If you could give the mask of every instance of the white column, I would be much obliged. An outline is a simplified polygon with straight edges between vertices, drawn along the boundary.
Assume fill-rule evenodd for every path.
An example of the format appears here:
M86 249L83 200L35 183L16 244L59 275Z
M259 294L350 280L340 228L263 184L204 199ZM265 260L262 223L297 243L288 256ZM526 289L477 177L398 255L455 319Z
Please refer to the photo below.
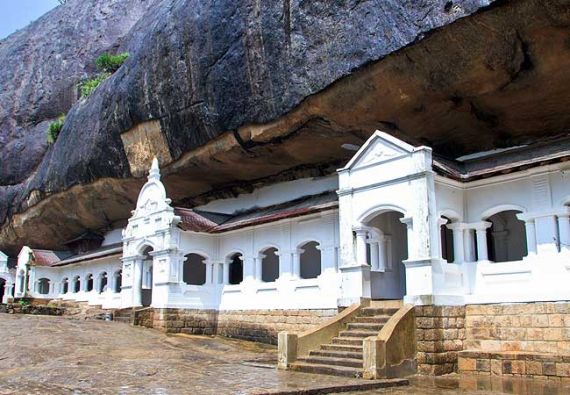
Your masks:
M230 262L226 262L228 263L223 264L223 284L229 284L229 272Z
M464 231L464 252L465 250L464 261L467 262L474 262L476 257L475 242L475 234L474 230L470 228L466 228Z
M528 255L536 255L537 251L536 228L534 219L526 219L525 222L525 226L526 236Z
M570 214L562 214L558 216L558 222L560 241L560 251L570 251Z
M413 217L403 217L405 218L400 218L400 222L406 225L407 231L407 239L408 261L410 261L418 258L415 238L413 226ZM390 258L389 265L393 264L392 263ZM391 247L390 249L389 251L391 251Z
M255 275L255 280L259 282L263 281L262 280L262 261L265 256L263 255L259 255L258 257L254 257Z
M475 228L477 243L477 251L478 261L488 261L488 257L487 234L487 229L493 225L489 222L483 222L473 227Z
M368 233L366 229L359 228L355 230L356 236L356 263L359 265L366 265L368 264L367 260L367 256L366 239Z
M213 270L212 274L213 278L213 284L219 284L220 274L220 263L214 263L213 266Z
M540 254L544 253L547 254L556 253L558 250L557 244L558 238L558 229L556 216L552 215L537 217L535 219L537 246L537 253Z
M207 262L205 263L206 267L206 279L205 284L208 285L213 284L214 282L212 276L213 270L213 266L214 264Z
M371 270L378 271L379 269L379 242L376 240L370 240L368 244L369 244L370 248L370 258Z
M391 258L391 254L388 253L388 248L391 248L391 242L390 237L386 236L381 236L378 241L378 270L384 273L387 269L391 268L391 263L387 261Z
M133 264L133 283L132 287L133 299L133 306L142 306L142 289L143 261L140 259L136 259Z
M300 263L300 256L302 252L302 250L298 250L292 253L293 263L293 278L298 279L302 278L301 277L300 272L301 272Z
M384 244L385 252L384 254L386 258L385 261L385 267L386 271L392 271L393 267L394 260L392 252L392 236L390 235L385 235L384 238Z
M337 271L336 256L336 249L334 244L326 244L317 248L321 251L321 273L329 272L333 272L333 273Z
M453 231L453 236L454 259L453 263L457 264L465 262L464 236L464 223L453 223L446 226Z
M289 278L293 278L294 274L293 261L292 252L288 250L278 251L279 261L279 278L282 279Z

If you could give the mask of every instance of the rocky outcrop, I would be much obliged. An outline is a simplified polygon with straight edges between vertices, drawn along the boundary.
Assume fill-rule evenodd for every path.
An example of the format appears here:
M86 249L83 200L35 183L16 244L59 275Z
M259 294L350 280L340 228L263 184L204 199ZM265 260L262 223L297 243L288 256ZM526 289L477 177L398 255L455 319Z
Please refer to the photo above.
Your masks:
M59 11L73 13L78 9L136 3L141 14L150 7L140 20L114 35L113 45L132 54L125 64L87 99L74 103L58 141L46 150L40 121L56 115L73 101L59 103L52 91L25 96L14 87L19 104L0 116L4 143L0 179L0 248L16 249L21 241L52 248L86 228L112 226L127 218L151 155L157 154L163 163L169 195L178 203L194 204L219 193L235 193L257 182L330 172L352 154L341 148L342 144L359 144L377 127L414 142L431 144L437 152L452 156L567 132L570 118L567 111L570 83L567 71L570 62L568 1L442 1L429 0L418 2L348 0L340 2L285 0L281 2L242 1L201 2L189 0L70 2ZM33 30L54 22L52 14L0 44L0 59L14 58L17 46L34 42ZM51 88L52 75L62 73L54 66L35 76ZM34 109L33 121L22 122L26 107ZM34 135L21 132L32 123L38 128ZM17 153L15 146L26 147L26 137L36 144ZM63 20L58 31L66 31L71 22ZM76 79L89 70L79 66ZM36 94L41 99L38 106L31 105Z

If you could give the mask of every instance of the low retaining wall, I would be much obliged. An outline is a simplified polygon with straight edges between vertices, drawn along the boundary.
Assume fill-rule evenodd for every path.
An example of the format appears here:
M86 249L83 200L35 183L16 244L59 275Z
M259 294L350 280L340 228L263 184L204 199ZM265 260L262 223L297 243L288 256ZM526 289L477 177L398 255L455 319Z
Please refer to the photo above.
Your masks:
M570 358L570 302L538 302L534 303L521 303L456 306L415 306L418 374L440 375L455 372L476 372L498 375L529 375L567 377L558 374L565 371ZM460 354L462 366L458 366Z
M515 376L550 379L570 377L570 355L545 354L525 352L504 352L498 353L478 351L464 351L459 353L459 359L458 363L459 373L471 373L484 374L498 376Z
M495 305L471 305L466 307L466 337L464 349L495 352L504 351L518 351L559 354L570 354L570 303L566 302L501 304Z
M277 336L280 331L304 331L324 322L332 316L337 315L337 310L333 309L317 310L244 310L228 311L177 309L168 308L166 309L144 309L136 313L135 324L160 330L169 333L182 333L204 335L218 335L272 344L277 344Z
M9 314L20 314L41 315L60 316L64 315L65 309L61 308L43 305L21 305L17 303L12 304L7 304L5 308L5 312Z

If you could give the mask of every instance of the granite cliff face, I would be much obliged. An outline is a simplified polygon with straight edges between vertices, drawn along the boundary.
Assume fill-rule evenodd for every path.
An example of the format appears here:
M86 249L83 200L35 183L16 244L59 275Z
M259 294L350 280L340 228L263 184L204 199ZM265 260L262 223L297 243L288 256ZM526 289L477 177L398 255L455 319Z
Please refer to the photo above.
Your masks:
M570 121L569 104L570 76L570 1L536 1L410 1L360 0L318 1L289 0L277 1L120 0L86 1L72 0L0 43L0 59L9 66L0 71L0 248L14 252L24 243L55 249L82 230L115 226L128 217L152 154L160 156L169 193L177 203L192 204L219 195L235 193L270 180L329 173L352 154L340 146L360 143L378 127L413 142L431 144L439 153L452 156L568 132ZM106 50L128 50L132 56L86 100L77 100L75 83L94 72L94 58ZM45 129L49 120L70 109L57 143L49 147L45 144Z

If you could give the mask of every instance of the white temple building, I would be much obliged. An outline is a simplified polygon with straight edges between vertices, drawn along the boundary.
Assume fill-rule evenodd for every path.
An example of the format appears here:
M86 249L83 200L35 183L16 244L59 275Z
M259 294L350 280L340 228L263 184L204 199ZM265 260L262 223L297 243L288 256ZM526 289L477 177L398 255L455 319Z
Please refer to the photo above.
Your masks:
M15 282L15 297L77 300L108 308L142 307L219 310L278 309L336 309L365 299L400 299L413 304L465 305L463 304L570 300L570 151L568 142L548 142L451 160L433 156L430 147L410 145L378 130L337 174L317 179L302 179L270 185L234 198L217 200L193 209L173 207L160 177L158 163L155 159L126 229L110 231L102 237L90 232L68 243L69 251L48 251L23 247L18 257L15 279L9 273L5 258L0 254L0 275L6 287L4 297L11 295L11 285Z

